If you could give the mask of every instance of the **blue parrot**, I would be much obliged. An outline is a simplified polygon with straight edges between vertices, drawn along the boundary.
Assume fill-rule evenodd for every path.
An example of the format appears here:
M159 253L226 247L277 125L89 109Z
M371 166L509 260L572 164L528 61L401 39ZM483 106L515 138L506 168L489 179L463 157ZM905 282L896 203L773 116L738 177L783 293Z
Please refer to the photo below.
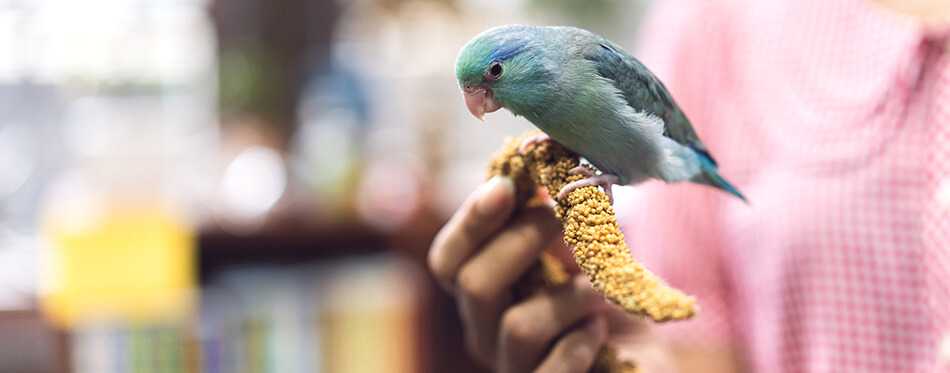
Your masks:
M506 25L489 29L476 36L461 49L456 62L455 71L467 108L480 120L486 114L504 107L517 116L524 116L545 134L527 141L531 143L553 139L580 155L602 172L597 176L580 166L571 172L583 174L585 178L565 186L559 193L559 199L578 187L600 185L610 197L612 184L631 185L653 178L670 183L689 181L722 189L745 201L745 197L718 173L717 165L688 120L665 87L643 64L614 43L586 30L564 26L545 27L518 25Z

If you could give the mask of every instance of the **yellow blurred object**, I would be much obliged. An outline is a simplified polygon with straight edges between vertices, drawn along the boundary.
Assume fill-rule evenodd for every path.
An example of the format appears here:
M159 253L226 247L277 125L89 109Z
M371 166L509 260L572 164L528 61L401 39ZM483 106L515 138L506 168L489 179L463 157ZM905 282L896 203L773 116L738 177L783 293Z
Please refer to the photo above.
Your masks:
M376 264L363 263L342 267L336 275L332 277L326 289L327 310L324 316L324 328L326 368L327 372L366 373L408 373L421 371L419 349L422 344L418 327L418 318L421 293L417 268L400 262L381 262Z
M194 232L165 208L155 207L122 207L89 214L89 219L76 224L74 212L49 216L44 222L43 232L48 245L48 255L43 259L46 273L44 293L41 298L42 307L47 316L59 326L69 327L85 320L178 320L191 314L195 303L194 278Z

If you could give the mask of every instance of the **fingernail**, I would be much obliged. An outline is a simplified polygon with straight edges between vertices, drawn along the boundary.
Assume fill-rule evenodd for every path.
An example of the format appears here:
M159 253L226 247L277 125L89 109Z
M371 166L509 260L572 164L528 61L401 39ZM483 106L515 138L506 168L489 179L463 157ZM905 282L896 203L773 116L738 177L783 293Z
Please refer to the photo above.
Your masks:
M493 177L483 186L481 195L476 203L475 208L476 213L484 217L493 217L509 207L513 203L514 197L514 183L510 178L498 175Z

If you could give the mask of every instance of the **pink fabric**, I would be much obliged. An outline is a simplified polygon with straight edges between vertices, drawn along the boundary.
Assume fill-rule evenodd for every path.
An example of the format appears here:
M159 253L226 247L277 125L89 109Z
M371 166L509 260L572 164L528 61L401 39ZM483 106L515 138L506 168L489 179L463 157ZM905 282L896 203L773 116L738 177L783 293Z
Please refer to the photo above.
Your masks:
M639 56L667 85L720 165L722 173L747 195L749 206L723 192L695 185L664 185L656 181L637 187L641 198L619 209L634 256L674 285L697 296L701 309L697 319L662 326L661 331L677 342L698 344L738 342L755 372L950 372L950 367L938 360L937 346L950 332L950 44L946 34L927 34L912 20L862 0L671 0L660 3L649 18Z

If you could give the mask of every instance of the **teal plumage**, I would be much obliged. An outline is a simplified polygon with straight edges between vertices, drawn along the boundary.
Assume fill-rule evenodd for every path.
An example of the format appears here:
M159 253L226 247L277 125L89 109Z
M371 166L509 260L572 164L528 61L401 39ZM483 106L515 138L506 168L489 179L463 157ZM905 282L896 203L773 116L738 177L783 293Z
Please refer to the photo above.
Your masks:
M603 172L604 176L583 185L602 184L608 192L611 183L629 185L653 178L673 183L687 180L720 188L745 200L742 194L719 175L716 163L698 137L689 121L662 83L640 62L614 43L588 31L570 27L541 27L518 25L507 25L486 30L463 47L456 62L456 74L470 111L478 117L503 107L527 119L553 139L579 154Z

